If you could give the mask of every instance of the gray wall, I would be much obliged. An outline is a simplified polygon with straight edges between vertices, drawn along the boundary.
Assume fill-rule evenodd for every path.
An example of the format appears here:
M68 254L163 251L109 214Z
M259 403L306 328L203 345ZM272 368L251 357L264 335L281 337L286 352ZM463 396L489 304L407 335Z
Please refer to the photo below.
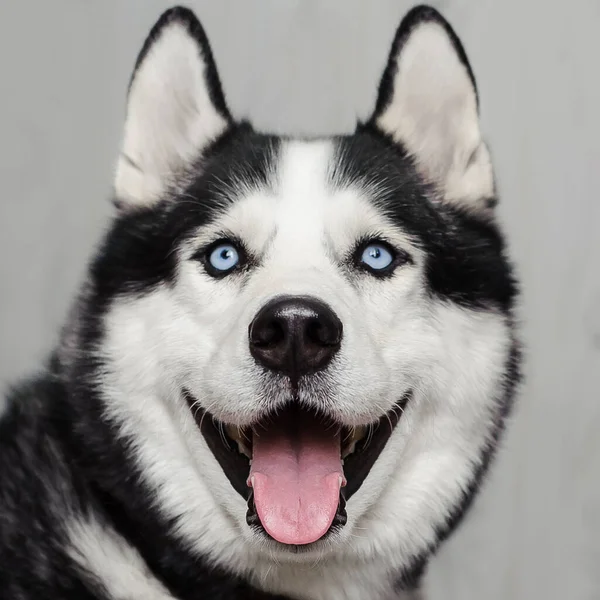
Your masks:
M542 0L442 0L432 3L443 10L463 38L480 84L484 126L494 152L503 200L501 210L523 278L525 295L523 311L528 347L528 377L520 407L493 476L464 527L443 550L430 571L429 586L435 600L591 600L600 598L600 278L600 206L597 177L600 161L600 3L596 0L549 2ZM0 179L3 194L0 209L0 381L4 383L33 368L51 346L87 260L111 210L107 200L123 115L125 87L135 55L149 27L168 2L156 0L1 0L0 7ZM189 1L205 24L234 114L251 118L259 127L289 132L342 132L351 128L357 116L365 116L373 105L376 84L396 25L410 3L405 0L324 0L200 1Z

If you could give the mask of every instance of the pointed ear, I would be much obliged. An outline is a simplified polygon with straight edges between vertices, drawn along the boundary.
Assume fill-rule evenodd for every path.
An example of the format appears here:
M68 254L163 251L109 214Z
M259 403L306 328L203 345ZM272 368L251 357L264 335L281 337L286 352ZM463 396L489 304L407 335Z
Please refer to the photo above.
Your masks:
M381 80L376 108L370 123L403 147L414 160L418 170L437 190L442 200L460 205L474 212L488 212L493 205L494 179L489 152L481 136L478 111L478 100L475 79L460 41L450 26L435 9L425 6L419 6L409 11L401 23L395 37L386 69Z
M231 118L225 102L207 38L201 25L191 10L178 7L166 11L152 29L138 57L129 87L125 128L115 179L115 203L122 207L149 205L163 198L176 187L176 183L197 160L205 149L231 125Z

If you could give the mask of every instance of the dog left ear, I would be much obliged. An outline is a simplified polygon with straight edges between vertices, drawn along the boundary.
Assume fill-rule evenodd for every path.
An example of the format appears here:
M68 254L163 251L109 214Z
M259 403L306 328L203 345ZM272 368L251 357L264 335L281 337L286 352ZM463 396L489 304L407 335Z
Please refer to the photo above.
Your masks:
M459 204L472 212L488 212L494 203L494 177L489 152L481 136L478 109L478 100L475 80L461 42L445 19L433 7L419 6L409 11L398 28L381 82L375 111L369 123L399 144L414 159L417 169L436 189L442 201Z
M162 199L172 191L177 181L185 177L186 171L196 163L206 148L230 127L232 120L226 105L208 41L201 24L190 10L178 6L165 12L151 30L138 57L129 88L124 136L116 171L115 186L115 203L122 208L149 205Z

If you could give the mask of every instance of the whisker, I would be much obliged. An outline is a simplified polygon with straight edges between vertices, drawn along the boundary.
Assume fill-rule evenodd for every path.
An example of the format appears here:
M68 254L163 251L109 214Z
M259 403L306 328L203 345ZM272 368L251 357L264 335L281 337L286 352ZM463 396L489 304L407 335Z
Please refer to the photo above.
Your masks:
M222 441L225 446L230 450L231 450L229 443L224 431L224 426L222 422L217 420L218 419L213 418L213 424L215 424L219 432Z

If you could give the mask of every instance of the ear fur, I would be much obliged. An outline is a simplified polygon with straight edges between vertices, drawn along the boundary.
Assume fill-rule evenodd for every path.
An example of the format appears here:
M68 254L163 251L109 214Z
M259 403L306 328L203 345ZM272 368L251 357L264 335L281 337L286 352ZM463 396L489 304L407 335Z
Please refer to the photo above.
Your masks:
M231 123L231 117L226 104L208 40L200 23L190 9L175 7L165 12L153 27L138 56L130 82L127 103L127 111L121 150L116 169L115 186L115 203L122 207L150 205L164 198L209 145L227 130Z
M408 12L398 28L380 85L375 111L369 123L399 144L414 160L419 172L435 187L442 201L457 204L475 213L488 213L494 203L495 189L493 172L489 152L481 136L476 83L462 44L447 21L433 7L417 6Z

